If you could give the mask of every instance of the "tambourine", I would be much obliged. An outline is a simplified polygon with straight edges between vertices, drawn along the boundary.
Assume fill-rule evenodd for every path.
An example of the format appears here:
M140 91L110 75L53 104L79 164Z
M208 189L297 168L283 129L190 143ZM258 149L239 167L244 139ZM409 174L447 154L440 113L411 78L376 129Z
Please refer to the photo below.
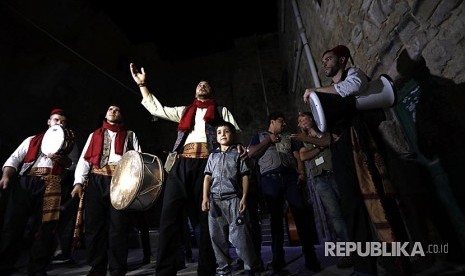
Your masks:
M66 155L70 153L74 146L74 138L70 130L61 125L54 125L49 128L45 133L41 145L41 150L45 155L54 154L62 154Z

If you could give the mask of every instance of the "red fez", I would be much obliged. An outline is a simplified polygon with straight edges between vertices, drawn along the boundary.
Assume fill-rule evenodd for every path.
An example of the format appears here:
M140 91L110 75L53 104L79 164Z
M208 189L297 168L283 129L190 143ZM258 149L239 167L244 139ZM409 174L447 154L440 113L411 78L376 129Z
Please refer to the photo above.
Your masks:
M333 52L336 56L340 57L344 57L349 58L350 56L350 50L344 45L339 45L329 50L324 53L331 52Z
M62 116L66 116L66 114L64 110L59 108L55 108L51 110L50 116L51 116L55 114L62 115Z
M343 57L347 58L346 59L346 61L350 59L351 63L354 64L350 51L345 45L339 45L337 46L324 52L323 55L323 56L328 53L331 52L333 52L338 58Z

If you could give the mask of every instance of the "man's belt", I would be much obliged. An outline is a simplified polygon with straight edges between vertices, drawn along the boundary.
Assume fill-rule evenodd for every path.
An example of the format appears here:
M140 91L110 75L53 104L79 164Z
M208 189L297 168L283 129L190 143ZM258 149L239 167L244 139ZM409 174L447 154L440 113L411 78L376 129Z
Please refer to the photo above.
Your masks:
M187 143L183 148L182 154L178 154L182 157L187 158L208 158L209 154L208 148L206 143Z
M273 172L275 173L265 173L261 175L264 177L279 177L283 176L282 173L278 172Z
M98 175L109 176L113 176L113 174L116 168L116 165L107 165L101 168L92 167L91 173Z
M52 168L48 167L32 167L27 174L29 175L36 176L44 176L50 174Z

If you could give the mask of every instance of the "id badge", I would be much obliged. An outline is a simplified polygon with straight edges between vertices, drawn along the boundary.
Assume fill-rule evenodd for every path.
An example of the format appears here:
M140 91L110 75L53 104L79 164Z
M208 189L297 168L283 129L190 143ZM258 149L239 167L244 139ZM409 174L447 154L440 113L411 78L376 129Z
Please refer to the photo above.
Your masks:
M317 167L318 166L324 163L325 162L323 156L318 157L320 158L315 159L315 163Z

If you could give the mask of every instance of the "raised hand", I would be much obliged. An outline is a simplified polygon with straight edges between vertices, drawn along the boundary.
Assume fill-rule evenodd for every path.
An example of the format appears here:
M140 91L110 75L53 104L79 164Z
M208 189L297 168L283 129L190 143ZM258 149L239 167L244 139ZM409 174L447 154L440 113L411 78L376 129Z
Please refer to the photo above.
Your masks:
M140 71L139 71L134 63L130 63L130 71L133 78L136 83L141 87L141 86L145 86L146 75L145 71L143 67L140 68Z

